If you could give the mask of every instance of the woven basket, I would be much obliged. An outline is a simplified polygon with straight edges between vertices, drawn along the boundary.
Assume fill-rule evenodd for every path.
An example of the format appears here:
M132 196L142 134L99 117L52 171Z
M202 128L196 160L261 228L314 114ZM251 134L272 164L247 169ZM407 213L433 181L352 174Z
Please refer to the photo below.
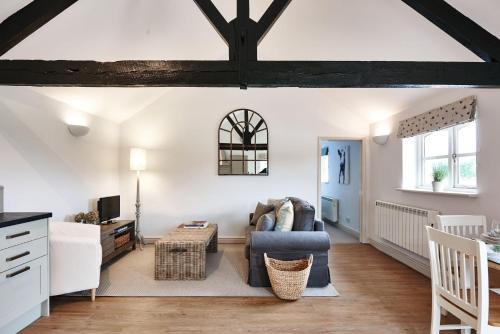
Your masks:
M296 300L301 297L307 285L308 280L313 260L313 255L311 254L308 259L285 261L269 258L265 252L264 254L265 263L273 291L280 299L289 300Z

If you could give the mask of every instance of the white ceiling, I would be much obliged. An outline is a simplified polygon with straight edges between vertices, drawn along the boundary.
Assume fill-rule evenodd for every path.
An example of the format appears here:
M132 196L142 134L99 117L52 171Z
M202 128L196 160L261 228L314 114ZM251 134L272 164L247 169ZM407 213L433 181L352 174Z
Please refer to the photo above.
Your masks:
M227 59L227 47L192 0L80 0L1 57L5 59L90 59L104 61L124 59ZM446 61L481 61L476 56L399 0L293 0L259 47L259 60L423 60ZM38 92L76 108L118 122L125 120L170 90L166 88L32 88ZM347 105L369 121L376 121L400 110L415 101L436 92L430 89L324 89L323 93L337 102ZM454 6L500 37L500 21L496 15L500 10L500 0L447 0ZM29 0L1 0L0 5L0 21L26 4ZM215 4L228 21L236 15L236 0L214 0ZM251 16L256 21L265 10L271 0L251 0Z

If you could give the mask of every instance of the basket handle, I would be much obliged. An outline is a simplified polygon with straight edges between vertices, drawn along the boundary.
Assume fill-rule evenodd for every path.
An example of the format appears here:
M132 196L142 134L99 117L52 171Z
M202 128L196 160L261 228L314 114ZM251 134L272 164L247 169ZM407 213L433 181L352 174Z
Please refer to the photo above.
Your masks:
M311 266L312 266L313 262L313 254L310 254L309 258L308 259L308 265Z
M269 259L266 252L265 254L264 252L264 260L266 265L269 265Z

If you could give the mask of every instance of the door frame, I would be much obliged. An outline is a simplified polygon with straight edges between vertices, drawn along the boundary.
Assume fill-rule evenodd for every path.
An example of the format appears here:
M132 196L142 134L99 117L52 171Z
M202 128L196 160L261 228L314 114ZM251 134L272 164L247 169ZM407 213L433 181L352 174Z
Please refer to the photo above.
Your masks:
M368 228L367 223L368 221L367 216L368 210L367 203L368 205L367 190L367 170L366 165L367 159L368 137L339 137L319 136L317 143L317 209L317 218L321 220L322 215L321 200L321 141L360 141L361 147L361 187L359 195L359 212L360 222L359 241L363 243L368 243Z

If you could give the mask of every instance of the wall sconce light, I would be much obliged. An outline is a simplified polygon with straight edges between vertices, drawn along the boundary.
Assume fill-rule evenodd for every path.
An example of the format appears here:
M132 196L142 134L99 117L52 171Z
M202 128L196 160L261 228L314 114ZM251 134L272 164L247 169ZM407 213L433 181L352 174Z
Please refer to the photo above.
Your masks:
M89 127L84 125L76 125L68 124L68 129L72 136L73 135L75 137L79 137L87 135L89 132Z
M373 136L372 139L376 144L381 145L385 145L387 142L390 136L388 133L387 135L383 135Z

